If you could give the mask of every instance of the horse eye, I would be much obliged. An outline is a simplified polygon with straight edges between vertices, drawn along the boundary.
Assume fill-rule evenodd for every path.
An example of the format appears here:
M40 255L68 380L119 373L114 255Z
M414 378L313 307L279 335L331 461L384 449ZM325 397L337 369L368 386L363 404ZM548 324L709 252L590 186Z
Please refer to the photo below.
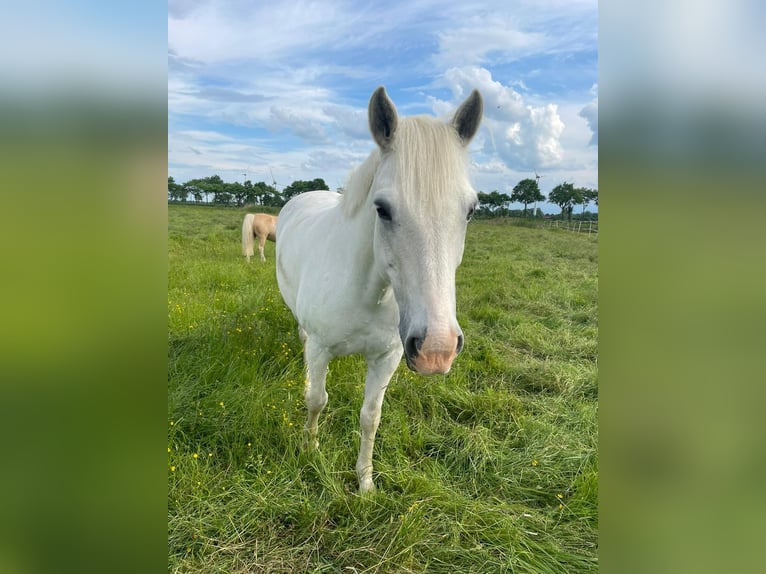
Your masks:
M380 203L375 204L377 214L382 220L387 221L391 221L391 215L387 207Z
M475 207L472 206L469 210L467 215L466 220L469 221L471 220L475 210Z

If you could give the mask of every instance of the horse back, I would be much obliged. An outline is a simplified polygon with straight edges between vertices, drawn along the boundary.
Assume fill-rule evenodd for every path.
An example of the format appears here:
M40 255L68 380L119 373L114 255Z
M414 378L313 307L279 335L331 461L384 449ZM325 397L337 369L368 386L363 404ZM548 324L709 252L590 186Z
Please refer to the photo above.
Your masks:
M309 191L296 196L286 203L280 212L277 224L277 278L280 282L280 290L283 284L297 287L303 269L315 262L327 248L328 233L333 229L332 218L338 216L340 212L339 206L340 194L328 191Z

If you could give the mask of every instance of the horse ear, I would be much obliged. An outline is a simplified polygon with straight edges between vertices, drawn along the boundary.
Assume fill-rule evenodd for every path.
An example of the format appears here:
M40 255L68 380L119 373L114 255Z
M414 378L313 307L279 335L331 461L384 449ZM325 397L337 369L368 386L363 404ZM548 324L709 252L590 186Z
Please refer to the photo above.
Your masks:
M483 112L483 102L482 97L479 91L474 89L469 96L461 105L456 112L453 118L452 123L461 139L463 145L467 146L475 135L479 127Z
M398 118L396 109L393 103L387 95L384 86L379 86L372 95L369 104L368 110L369 128L374 139L380 148L384 151L390 149L398 123Z

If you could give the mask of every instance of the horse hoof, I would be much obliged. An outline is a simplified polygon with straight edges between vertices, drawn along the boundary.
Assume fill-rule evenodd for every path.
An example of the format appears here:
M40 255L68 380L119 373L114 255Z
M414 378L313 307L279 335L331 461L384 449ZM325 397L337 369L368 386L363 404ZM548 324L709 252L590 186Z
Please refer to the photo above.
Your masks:
M366 494L375 492L376 488L372 480L373 479L367 479L360 481L360 494Z
M304 451L319 451L319 443L317 439L308 439L304 440L302 446Z

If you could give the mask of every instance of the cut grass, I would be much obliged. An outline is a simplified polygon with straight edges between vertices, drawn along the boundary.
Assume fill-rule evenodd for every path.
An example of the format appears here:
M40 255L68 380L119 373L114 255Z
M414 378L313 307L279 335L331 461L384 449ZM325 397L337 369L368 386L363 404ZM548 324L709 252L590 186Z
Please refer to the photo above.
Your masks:
M593 572L597 570L597 242L593 237L555 230L521 227L478 221L469 226L464 262L457 276L458 316L467 343L449 375L423 378L400 366L388 388L374 453L376 493L360 498L354 467L358 448L364 362L360 357L343 357L331 363L328 381L329 404L320 421L320 452L306 453L300 449L304 419L303 364L294 320L279 295L274 274L274 243L266 243L267 263L246 263L240 253L239 230L245 210L169 205L168 570L175 572Z

